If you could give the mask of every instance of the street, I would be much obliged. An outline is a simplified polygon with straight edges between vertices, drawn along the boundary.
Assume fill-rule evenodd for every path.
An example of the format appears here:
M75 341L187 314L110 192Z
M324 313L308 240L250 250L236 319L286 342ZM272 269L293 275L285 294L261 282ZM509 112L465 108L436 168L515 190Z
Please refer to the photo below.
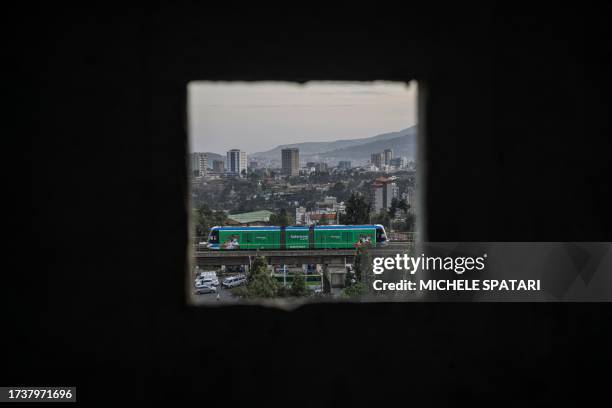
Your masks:
M232 296L232 289L224 288L221 284L217 286L217 293L213 293L199 294L195 294L195 288L191 288L196 303L208 303L214 302L225 303L239 301L239 297ZM217 294L219 295L219 299L217 302Z

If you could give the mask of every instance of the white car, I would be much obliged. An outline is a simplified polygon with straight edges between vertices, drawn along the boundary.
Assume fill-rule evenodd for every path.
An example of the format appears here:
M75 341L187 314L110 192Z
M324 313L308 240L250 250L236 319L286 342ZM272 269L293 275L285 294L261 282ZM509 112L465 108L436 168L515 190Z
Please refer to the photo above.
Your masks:
M194 286L197 288L207 286L217 287L219 283L218 280L209 278L204 278L206 279L198 279L194 282Z
M218 286L219 284L218 278L214 277L215 278L211 278L207 277L208 278L197 278L195 281L195 286L198 287L198 285L203 286L203 285L212 286Z
M197 274L197 276L196 280L210 280L216 286L220 285L219 284L219 283L216 271L202 271Z
M233 276L226 278L223 282L223 286L227 288L230 288L241 285L246 284L247 280L245 276Z

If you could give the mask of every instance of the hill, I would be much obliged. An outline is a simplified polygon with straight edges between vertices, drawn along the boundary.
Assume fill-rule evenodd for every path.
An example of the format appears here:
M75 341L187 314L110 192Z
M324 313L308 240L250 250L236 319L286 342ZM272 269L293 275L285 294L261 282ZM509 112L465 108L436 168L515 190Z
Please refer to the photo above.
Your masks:
M415 159L416 149L416 126L396 132L392 132L376 135L371 137L355 139L339 140L331 142L310 142L280 145L268 151L254 153L248 157L255 160L280 160L281 156L281 151L283 148L294 147L300 149L300 161L304 162L309 161L324 161L334 164L341 160L345 160L352 161L356 163L369 161L371 153L383 151L388 148L394 149L394 156L405 156L411 159Z

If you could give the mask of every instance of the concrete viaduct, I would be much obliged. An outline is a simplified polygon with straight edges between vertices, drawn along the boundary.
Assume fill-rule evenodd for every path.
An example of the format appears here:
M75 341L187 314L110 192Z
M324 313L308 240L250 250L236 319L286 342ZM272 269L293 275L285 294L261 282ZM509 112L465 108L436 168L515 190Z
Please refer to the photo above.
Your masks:
M324 281L332 288L339 288L344 286L346 270L346 264L354 264L355 250L351 249L328 249L324 250L249 250L227 251L195 251L196 266L203 267L238 265L249 266L256 256L265 256L269 265L292 265L315 264L322 265ZM407 253L413 243L403 242L395 242L385 247L370 249L371 257L390 256Z

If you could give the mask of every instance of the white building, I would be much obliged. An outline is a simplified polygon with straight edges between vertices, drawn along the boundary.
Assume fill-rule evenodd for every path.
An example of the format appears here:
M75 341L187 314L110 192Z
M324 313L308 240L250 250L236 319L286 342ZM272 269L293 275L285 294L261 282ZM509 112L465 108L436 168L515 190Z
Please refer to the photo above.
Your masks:
M372 153L370 162L373 165L378 169L382 169L382 168L385 163L385 155L382 151L378 153Z
M296 224L299 225L326 224L340 224L340 215L345 213L346 211L344 202L338 202L335 196L326 196L322 201L316 202L315 207L312 211L306 211L306 207L296 207Z
M383 153L384 155L384 164L388 165L392 164L390 162L393 158L393 149L385 149Z
M302 176L308 176L316 171L314 167L302 167L301 169L300 167L299 174Z
M247 169L247 157L246 152L242 151L238 149L233 149L227 152L226 169L228 173L232 173L238 175L242 175L243 169L246 173Z
M306 225L321 224L328 225L339 224L340 212L331 210L321 209L316 209L312 211L306 211L306 207L296 207L296 225Z
M374 192L374 211L378 212L383 209L389 209L393 198L399 198L399 189L396 184L389 179L382 178L378 178L373 184Z
M206 176L207 172L208 164L208 157L206 153L200 152L195 152L191 154L191 172L192 170L191 176L194 177Z
M323 210L338 211L342 213L345 211L345 206L344 202L338 202L336 197L332 196L326 196L322 201L314 203L317 210Z
M394 167L398 169L402 169L406 167L407 163L407 161L406 157L396 157L391 159L389 164Z

